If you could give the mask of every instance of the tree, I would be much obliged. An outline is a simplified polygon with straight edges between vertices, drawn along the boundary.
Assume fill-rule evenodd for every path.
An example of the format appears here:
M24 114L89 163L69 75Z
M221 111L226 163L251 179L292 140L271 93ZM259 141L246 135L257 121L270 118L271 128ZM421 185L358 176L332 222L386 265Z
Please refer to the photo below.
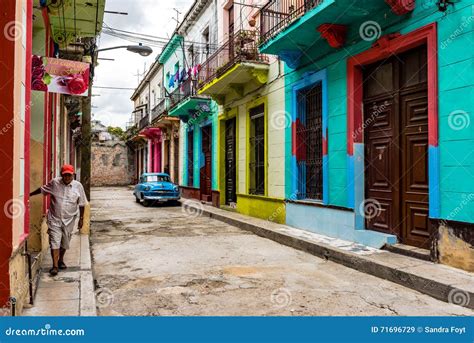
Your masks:
M108 126L107 129L108 132L113 135L117 137L121 140L126 140L125 133L121 127L116 127Z

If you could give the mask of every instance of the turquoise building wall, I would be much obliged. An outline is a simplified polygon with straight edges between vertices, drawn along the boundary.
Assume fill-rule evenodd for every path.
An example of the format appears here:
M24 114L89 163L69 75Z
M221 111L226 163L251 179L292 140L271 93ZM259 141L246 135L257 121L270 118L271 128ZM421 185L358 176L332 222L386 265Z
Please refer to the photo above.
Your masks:
M419 2L411 15L402 17L394 24L386 27L382 26L383 34L398 32L405 34L436 21L438 28L438 86L439 98L438 103L440 174L440 218L470 222L474 222L474 166L474 0L464 0L450 8L447 15L440 12L434 4L428 7ZM348 189L347 136L347 58L369 49L373 43L361 40L357 34L347 38L347 42L359 41L355 44L347 44L343 49L325 56L304 67L297 69L285 68L286 111L292 113L292 96L291 87L307 73L327 70L328 88L328 124L329 204L351 208ZM286 129L286 168L291 171L291 126ZM286 183L286 196L291 197L291 173L287 172ZM380 23L386 22L382 12L370 19ZM453 129L453 120L466 123L462 129ZM309 64L308 58L302 58L300 65ZM307 51L305 55L311 57L311 51ZM453 115L457 110L459 115ZM463 211L457 211L461 206Z
M211 101L211 113L207 119L202 122L190 124L192 125L186 124L183 138L183 154L179 157L183 159L183 171L182 169L183 184L189 187L200 188L200 169L204 164L204 157L202 147L202 127L210 125L212 126L212 151L211 155L212 159L212 190L218 190L218 176L217 159L218 155L217 148L218 131L217 127L218 123L218 106L215 101ZM191 130L194 132L193 137L193 156L194 160L193 173L193 185L188 184L187 154L188 144L188 137L187 133Z

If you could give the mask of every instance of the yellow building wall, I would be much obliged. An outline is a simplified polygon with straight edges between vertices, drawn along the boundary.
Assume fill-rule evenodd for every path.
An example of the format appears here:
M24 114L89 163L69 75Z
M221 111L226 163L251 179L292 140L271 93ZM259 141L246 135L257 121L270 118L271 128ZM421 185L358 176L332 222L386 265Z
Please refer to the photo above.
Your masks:
M285 204L283 199L272 198L268 197L242 194L237 194L237 211L242 214L251 216L270 221L283 224L285 223L286 213L286 209Z

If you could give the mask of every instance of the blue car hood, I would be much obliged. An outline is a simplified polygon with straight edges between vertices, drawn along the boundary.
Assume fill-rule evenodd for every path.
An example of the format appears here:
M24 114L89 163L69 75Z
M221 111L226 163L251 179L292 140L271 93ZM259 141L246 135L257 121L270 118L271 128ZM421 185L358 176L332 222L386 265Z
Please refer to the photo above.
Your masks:
M175 185L173 183L169 182L149 182L144 185L149 186L151 187L151 190L174 190Z

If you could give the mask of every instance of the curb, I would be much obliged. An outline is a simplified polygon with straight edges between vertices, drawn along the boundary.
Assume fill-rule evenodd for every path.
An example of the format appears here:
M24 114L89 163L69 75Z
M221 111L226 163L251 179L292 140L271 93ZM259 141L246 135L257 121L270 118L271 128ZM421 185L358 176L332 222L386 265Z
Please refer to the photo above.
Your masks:
M419 275L406 270L402 267L391 266L366 255L359 255L339 249L330 245L322 243L310 241L303 238L294 236L266 227L250 223L246 221L216 213L205 208L203 206L197 207L189 203L182 206L192 208L206 216L223 222L287 246L309 253L313 255L345 266L401 285L445 302L458 304L467 308L474 309L474 291L472 286L473 282L470 281L471 287L467 287L463 284L459 285L441 281L431 277ZM460 296L463 301L460 303L456 302ZM409 256L405 259L412 259ZM425 262L420 260L420 264ZM215 210L224 211L216 208ZM389 255L394 253L387 252ZM458 274L462 274L461 270Z
M90 243L89 239L89 235L82 234L80 237L81 242L80 243L80 267L81 271L80 280L80 291L79 312L79 316L97 316L97 312L93 277L92 273L91 256Z

